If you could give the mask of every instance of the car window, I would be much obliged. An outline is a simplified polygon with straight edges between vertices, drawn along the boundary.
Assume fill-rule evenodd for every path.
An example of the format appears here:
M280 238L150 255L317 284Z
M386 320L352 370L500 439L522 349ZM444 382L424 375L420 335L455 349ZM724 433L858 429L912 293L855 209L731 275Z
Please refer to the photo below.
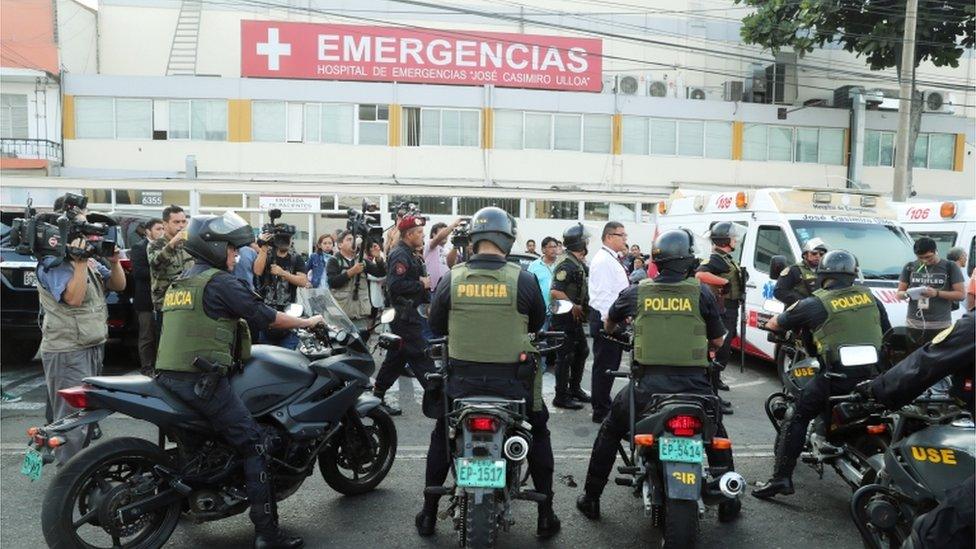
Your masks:
M757 233L757 240L755 249L754 266L758 271L765 273L769 272L772 257L776 255L781 255L786 257L788 264L795 263L795 258L786 234L779 226L759 226Z

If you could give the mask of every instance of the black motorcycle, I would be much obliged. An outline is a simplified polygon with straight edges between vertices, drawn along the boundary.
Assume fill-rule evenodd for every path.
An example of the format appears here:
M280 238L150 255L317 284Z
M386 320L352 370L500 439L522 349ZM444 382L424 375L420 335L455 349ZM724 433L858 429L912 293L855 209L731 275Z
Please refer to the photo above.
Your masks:
M527 480L526 460L532 443L531 427L527 415L526 400L475 395L451 400L443 397L444 415L447 422L446 435L454 486L429 486L424 493L450 497L450 506L440 517L452 516L454 529L458 532L458 546L479 549L494 547L499 529L506 531L514 524L512 501L518 499L540 502L547 500L547 495L523 488ZM428 374L427 378L434 383L446 384L452 374L446 337L429 340L431 357L443 363L440 373ZM563 343L563 332L539 332L534 339L535 348L543 354L555 351Z
M944 396L922 397L897 412L892 435L893 441L881 457L883 461L875 481L858 489L853 495L850 504L850 512L867 549L901 548L910 535L914 519L935 507L946 489L960 485L972 475L976 462L976 429L971 415L958 407L953 399ZM870 410L883 410L883 406L874 402L863 402L857 394L834 398L835 402L856 404Z
M615 478L615 484L633 489L634 496L642 499L645 515L651 517L652 527L662 529L664 548L688 548L696 546L704 506L718 506L718 517L721 522L732 521L738 514L746 484L742 476L726 467L705 465L705 448L731 449L731 439L716 436L721 417L720 399L714 395L684 394L655 394L642 411L636 408L635 391L640 375L639 369L627 372L607 370L607 375L627 379L630 386L629 420L632 435L628 453L621 442L617 452L625 464L616 469L624 476ZM632 332L625 331L613 334L601 333L626 349L632 348Z
M168 540L183 513L194 522L215 521L247 510L242 458L211 427L207 421L148 376L86 377L83 385L59 391L59 395L80 411L42 428L30 429L33 460L45 463L52 461L51 449L63 441L60 435L118 412L156 425L160 431L157 443L131 437L106 440L79 453L58 472L44 497L41 526L48 546L63 548L95 547L158 548ZM328 486L345 495L363 494L374 489L389 473L396 453L397 435L394 422L367 390L375 366L362 334L338 307L328 290L301 290L298 296L305 314L322 314L327 323L301 336L304 342L318 341L317 360L311 360L301 353L267 345L255 345L242 371L229 378L232 387L261 426L272 435L272 479L278 501L290 497L313 472L315 463ZM400 344L399 337L383 333L379 344L385 348Z

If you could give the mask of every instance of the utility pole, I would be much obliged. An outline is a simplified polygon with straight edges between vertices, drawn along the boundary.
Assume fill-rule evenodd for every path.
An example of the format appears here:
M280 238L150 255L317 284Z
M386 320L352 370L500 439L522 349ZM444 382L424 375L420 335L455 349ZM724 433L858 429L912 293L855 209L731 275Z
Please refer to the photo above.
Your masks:
M905 201L909 196L909 172L913 155L910 146L911 111L914 98L914 76L915 46L918 0L907 0L900 73L900 84L899 123L896 141L896 151L893 187L893 201Z

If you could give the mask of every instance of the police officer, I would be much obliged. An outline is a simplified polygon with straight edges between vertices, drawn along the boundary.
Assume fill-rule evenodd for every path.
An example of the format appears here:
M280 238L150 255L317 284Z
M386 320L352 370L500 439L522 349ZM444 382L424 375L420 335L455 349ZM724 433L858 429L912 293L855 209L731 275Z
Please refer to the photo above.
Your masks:
M390 326L392 332L402 338L402 346L398 349L389 351L376 376L373 393L383 401L383 405L390 415L401 415L402 409L385 401L385 392L398 380L408 362L415 377L422 385L426 386L426 374L434 370L433 362L426 354L426 343L423 337L423 319L416 307L428 303L430 282L426 275L424 262L417 252L424 244L424 218L407 215L400 219L398 226L400 237L389 254L388 262L387 287L390 305L396 309L396 316Z
M806 241L802 248L802 257L801 261L787 268L782 272L776 282L773 296L787 307L804 298L812 296L817 287L816 280L816 270L819 265L821 257L828 252L826 245L821 238L813 238Z
M634 344L631 370L640 376L635 388L635 406L639 414L654 395L679 393L709 395L714 394L708 371L709 351L722 345L725 330L715 296L692 276L699 262L695 255L693 234L684 229L676 229L663 232L654 243L651 256L660 273L653 279L646 279L622 292L609 310L605 330L612 332L629 318L634 318ZM577 499L577 508L592 521L601 518L599 501L616 457L619 443L631 430L629 415L630 385L615 396L610 413L602 423L593 447L583 492ZM724 472L733 470L731 450L709 450L709 465L714 468L725 468ZM736 499L720 503L721 516L731 518L738 514L741 503ZM725 427L719 422L716 436L725 437ZM661 306L676 300L683 305L677 308Z
M583 328L589 313L588 268L584 261L587 254L588 234L580 222L563 231L563 241L566 252L556 260L550 294L552 300L570 300L574 305L570 312L553 316L551 322L551 330L565 332L565 342L557 352L555 397L552 403L554 407L576 410L583 408L582 402L590 402L590 396L580 387L589 350Z
M849 393L858 383L875 374L873 366L845 367L840 364L838 353L842 345L870 345L875 347L880 356L883 333L891 328L884 306L873 297L868 288L854 284L857 273L857 261L853 254L843 250L833 250L822 258L817 270L817 282L820 288L811 296L796 303L780 315L771 319L766 325L771 331L804 329L809 355L817 357L822 367L821 372L805 386L792 417L780 432L775 449L776 456L773 477L751 493L755 496L764 499L780 494L786 495L793 494L792 472L804 445L809 422L825 411L830 396ZM827 378L828 372L845 374L844 378Z
M472 218L470 232L474 254L469 261L455 266L438 284L431 303L430 321L433 332L447 335L451 367L446 389L447 398L460 398L475 395L489 395L513 399L524 398L529 406L528 420L532 427L532 442L527 459L535 490L549 497L538 506L537 538L546 539L556 534L561 525L552 508L554 462L547 423L549 415L541 396L542 370L528 335L542 329L546 315L544 300L534 275L521 271L518 265L505 261L515 240L516 223L513 217L497 207L487 207L476 212ZM450 467L445 441L445 419L440 417L432 433L427 459L426 486L443 485ZM425 495L424 507L416 518L416 527L421 536L433 535L435 528L438 496Z
M228 212L222 216L195 216L190 223L184 247L196 262L170 285L162 302L165 318L156 363L157 381L209 421L243 457L247 497L251 506L250 517L256 532L254 548L294 548L303 546L303 538L284 535L279 528L276 504L269 475L269 440L228 382L226 373L241 364L250 354L248 323L264 328L289 329L312 326L323 321L320 315L306 319L293 318L271 308L241 280L231 275L237 256L237 249L253 242L252 228L236 214ZM219 375L215 381L212 374L205 374L193 364L198 357L217 367Z
M976 412L974 405L973 382L976 377L976 341L973 336L976 325L972 311L940 333L930 342L914 352L901 362L874 380L861 383L855 390L893 410L906 405L935 383L947 376L951 376L952 386L950 393L972 413ZM911 549L932 548L955 548L972 547L974 536L974 506L976 484L972 475L966 481L945 491L937 508L915 520L910 542L903 546Z
M727 366L731 353L731 341L738 333L739 312L742 300L745 299L745 285L747 277L745 272L731 255L738 243L734 224L726 221L717 223L711 228L709 236L713 246L712 255L698 268L698 272L711 274L725 280L725 284L718 288L723 321L727 332L724 342L714 357L722 370ZM720 370L713 370L713 383L716 389L728 391L730 387L720 378ZM723 399L723 413L731 413L731 404Z

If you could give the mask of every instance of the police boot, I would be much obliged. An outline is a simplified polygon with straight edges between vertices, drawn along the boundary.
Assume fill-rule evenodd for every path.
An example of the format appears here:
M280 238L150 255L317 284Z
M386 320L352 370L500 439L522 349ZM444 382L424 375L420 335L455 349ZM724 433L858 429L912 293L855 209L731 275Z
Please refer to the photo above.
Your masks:
M589 496L585 491L576 499L576 507L584 516L591 520L600 520L600 502L598 497Z
M544 502L539 502L538 513L536 538L540 539L549 539L561 530L561 523L552 508L552 495Z
M425 507L415 516L415 525L418 535L425 537L431 536L435 533L437 517L436 508L432 510Z
M794 464L788 463L786 456L792 437L797 435L792 432L793 421L784 426L776 442L776 453L773 476L770 480L764 483L757 483L758 488L752 491L752 496L762 499L768 499L778 495L792 495L795 491L791 477Z
M574 410L579 410L583 408L583 404L579 403L570 396L561 395L555 397L552 402L552 405L557 408L560 408Z
M578 402L583 403L591 403L591 397L590 393L584 390L578 385L577 385L570 389L570 395L572 399Z
M720 405L721 403L721 411L723 415L733 415L734 413L731 402L727 400L721 399Z
M398 416L402 415L402 411L397 405L390 404L385 401L385 391L374 390L373 394L381 400L380 406L391 416Z
M718 376L716 376L715 385L718 390L725 391L730 391L730 386L726 383Z
M254 549L296 549L304 546L304 539L298 536L289 536L278 530L276 532L270 533L257 533L253 545Z
M793 483L790 477L777 477L775 476L765 483L757 483L757 488L751 492L753 496L762 499L769 499L777 495L790 495L795 493Z

